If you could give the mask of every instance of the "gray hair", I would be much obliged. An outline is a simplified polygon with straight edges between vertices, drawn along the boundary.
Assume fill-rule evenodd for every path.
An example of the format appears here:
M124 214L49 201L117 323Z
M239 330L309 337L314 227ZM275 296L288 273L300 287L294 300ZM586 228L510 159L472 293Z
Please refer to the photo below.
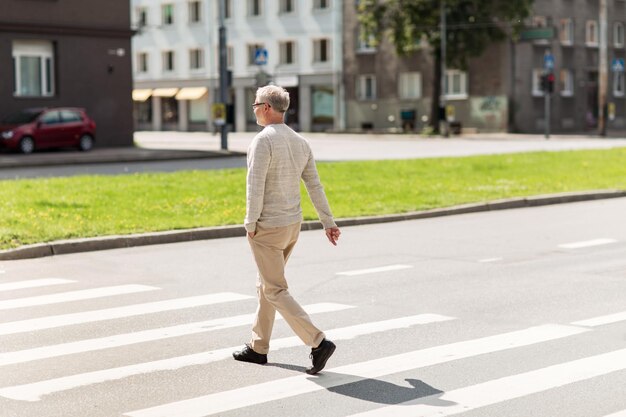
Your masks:
M267 103L275 110L279 112L284 113L288 108L290 103L290 99L289 94L285 89L279 86L273 85L268 85L263 87L258 88L256 92L256 97L258 102L263 102Z

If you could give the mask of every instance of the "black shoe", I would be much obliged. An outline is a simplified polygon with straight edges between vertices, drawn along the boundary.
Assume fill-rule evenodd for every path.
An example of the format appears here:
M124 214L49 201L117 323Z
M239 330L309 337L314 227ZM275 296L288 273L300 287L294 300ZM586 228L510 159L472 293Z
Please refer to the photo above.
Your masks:
M259 364L267 364L267 354L260 354L256 352L252 349L250 345L246 344L244 348L240 351L233 352L233 357L235 360Z
M312 367L306 369L306 373L312 375L316 374L322 370L325 366L327 361L335 351L336 345L332 342L324 339L317 348L311 350L310 358L312 359Z

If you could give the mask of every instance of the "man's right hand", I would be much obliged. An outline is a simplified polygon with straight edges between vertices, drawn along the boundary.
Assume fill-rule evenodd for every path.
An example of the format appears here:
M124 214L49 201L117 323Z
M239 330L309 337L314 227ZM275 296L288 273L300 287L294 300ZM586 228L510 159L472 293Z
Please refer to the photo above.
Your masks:
M337 245L337 242L341 234L341 233L338 227L334 227L330 228L324 230L329 241L329 242L335 246Z

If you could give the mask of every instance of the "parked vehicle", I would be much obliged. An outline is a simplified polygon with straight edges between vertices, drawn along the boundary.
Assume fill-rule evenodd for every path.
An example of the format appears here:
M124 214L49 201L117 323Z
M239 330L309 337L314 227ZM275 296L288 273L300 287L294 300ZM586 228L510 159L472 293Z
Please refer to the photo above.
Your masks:
M86 113L84 109L78 108L40 108L36 109L26 109L20 112L8 116L0 121L0 148L19 150L26 155L37 149L69 147L77 147L82 151L88 151L93 148L95 137L96 124Z

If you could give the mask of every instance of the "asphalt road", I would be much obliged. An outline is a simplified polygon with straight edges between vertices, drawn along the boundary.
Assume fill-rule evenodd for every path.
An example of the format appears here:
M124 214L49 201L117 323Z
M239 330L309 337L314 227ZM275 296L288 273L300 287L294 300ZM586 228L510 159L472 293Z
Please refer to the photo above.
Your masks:
M623 417L626 409L626 228L624 224L626 198L617 199L344 228L339 247L330 246L320 231L304 232L287 268L292 292L338 347L323 373L313 378L302 372L309 363L308 353L282 321L277 321L268 366L237 363L228 356L249 338L251 315L255 308L255 269L244 237L117 250L0 263L0 413L1 417L226 416L400 416Z

